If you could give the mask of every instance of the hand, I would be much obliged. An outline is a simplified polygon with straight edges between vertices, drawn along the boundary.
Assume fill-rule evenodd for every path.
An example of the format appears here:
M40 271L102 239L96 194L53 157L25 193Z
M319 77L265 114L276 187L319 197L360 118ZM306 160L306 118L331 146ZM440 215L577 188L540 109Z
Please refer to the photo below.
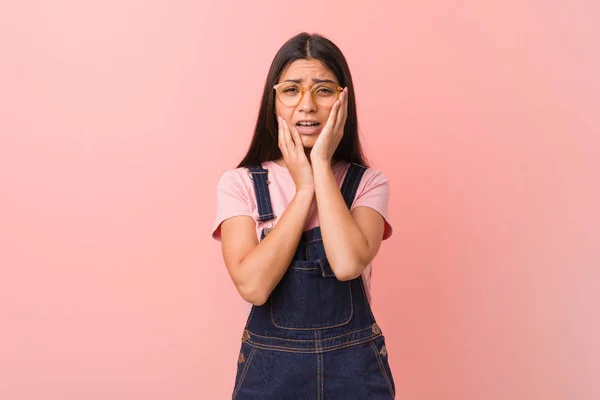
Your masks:
M306 156L301 137L296 128L292 126L291 133L286 121L281 117L277 115L278 127L278 145L281 151L287 168L294 181L297 191L304 188L314 189L314 182L312 168L308 159Z
M326 161L329 165L337 147L342 139L344 132L344 128L347 116L347 108L348 104L347 100L348 90L346 87L340 94L339 98L334 104L331 109L327 123L319 135L310 153L311 161Z

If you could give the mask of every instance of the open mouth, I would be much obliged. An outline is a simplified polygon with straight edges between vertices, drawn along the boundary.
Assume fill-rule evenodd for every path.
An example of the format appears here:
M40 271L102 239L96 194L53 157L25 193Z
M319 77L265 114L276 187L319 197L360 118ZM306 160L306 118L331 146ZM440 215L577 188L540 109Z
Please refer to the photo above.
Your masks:
M300 134L309 135L319 133L321 129L321 125L319 122L315 121L299 121L299 122L295 124L297 129Z
M315 121L301 121L297 123L296 126L304 126L308 127L317 126L319 125L319 122Z

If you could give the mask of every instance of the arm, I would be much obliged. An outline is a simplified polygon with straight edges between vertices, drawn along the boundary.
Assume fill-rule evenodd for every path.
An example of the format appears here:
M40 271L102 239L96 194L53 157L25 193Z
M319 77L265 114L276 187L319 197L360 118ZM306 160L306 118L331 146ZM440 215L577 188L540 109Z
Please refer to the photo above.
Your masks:
M332 270L339 280L349 280L360 276L365 267L369 264L378 252L382 240L384 229L384 219L378 212L368 207L357 207L351 214L344 200L332 171L329 162L314 159L312 164L315 184L317 205L324 247Z
M296 194L269 235L259 242L256 236L255 220L248 216L239 216L227 219L221 224L221 237L223 257L230 275L240 295L247 301L258 306L264 304L285 273L295 253L314 198L314 188L304 188L297 190Z

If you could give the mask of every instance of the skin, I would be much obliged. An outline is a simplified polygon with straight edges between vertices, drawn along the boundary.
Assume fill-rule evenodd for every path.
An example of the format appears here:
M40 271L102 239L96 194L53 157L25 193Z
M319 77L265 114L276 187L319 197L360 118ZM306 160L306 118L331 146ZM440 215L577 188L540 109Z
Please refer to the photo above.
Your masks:
M221 226L221 240L224 260L233 281L241 296L254 305L263 305L285 273L295 253L312 204L316 200L324 246L332 270L339 280L349 280L359 277L378 252L384 231L384 219L379 213L368 207L356 207L350 214L332 170L332 157L342 137L347 114L347 88L332 107L320 107L313 103L310 93L306 93L299 105L290 109L277 100L276 107L279 129L278 144L283 156L277 162L287 168L296 185L296 194L268 236L259 242L256 235L255 222L250 216L239 216L226 219ZM289 79L301 79L300 85L311 86L314 79L331 79L337 82L336 76L317 60L296 60L282 74L280 82ZM321 130L315 135L301 135L295 127L297 120L310 119L319 121Z
M314 181L311 166L312 158L330 159L343 134L343 126L345 122L347 106L347 89L343 90L337 103L329 107L321 107L314 103L308 90L296 107L287 107L277 99L275 106L279 128L279 146L282 151L283 157L274 161L287 167L297 187L314 186ZM316 80L330 80L339 85L337 78L321 61L313 59L301 59L293 62L283 71L278 83L288 81L300 80L300 85L309 86L314 84ZM296 123L301 120L318 120L320 132L315 135L302 135L296 128ZM327 124L334 110L339 112L339 117Z

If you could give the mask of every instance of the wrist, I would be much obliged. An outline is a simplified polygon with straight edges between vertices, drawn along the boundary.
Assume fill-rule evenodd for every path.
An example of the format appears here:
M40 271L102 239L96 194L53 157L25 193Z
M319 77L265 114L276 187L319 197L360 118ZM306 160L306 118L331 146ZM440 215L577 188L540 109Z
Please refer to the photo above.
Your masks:
M311 195L315 193L315 186L313 185L302 185L304 186L297 187L296 190L296 194L303 195Z
M311 160L311 166L314 174L320 174L323 172L332 171L332 162L331 160L319 159L313 159L315 160Z
M330 159L320 158L314 157L316 158L311 158L311 165L314 166L331 166L332 162L332 160Z

